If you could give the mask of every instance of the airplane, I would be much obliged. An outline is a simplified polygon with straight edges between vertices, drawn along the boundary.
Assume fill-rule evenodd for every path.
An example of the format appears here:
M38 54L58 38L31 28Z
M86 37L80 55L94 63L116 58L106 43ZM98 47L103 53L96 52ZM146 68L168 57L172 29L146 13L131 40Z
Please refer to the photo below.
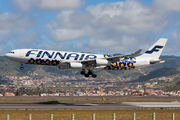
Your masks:
M13 50L6 54L5 53L5 57L13 61L18 62L19 62L21 66L20 69L22 70L24 69L23 64L45 65L54 66L58 66L59 69L82 69L81 73L79 74L86 76L84 77L89 77L90 75L94 78L98 77L97 76L93 71L94 70L104 69L109 70L130 70L137 69L150 66L153 65L163 63L169 59L163 60L159 59L160 56L164 48L167 41L167 39L165 38L161 38L143 54L136 57L132 57L139 54L142 50L141 48L137 51L133 53L124 55L111 54L103 54L83 53L72 52L62 51L47 50L37 49L19 49Z

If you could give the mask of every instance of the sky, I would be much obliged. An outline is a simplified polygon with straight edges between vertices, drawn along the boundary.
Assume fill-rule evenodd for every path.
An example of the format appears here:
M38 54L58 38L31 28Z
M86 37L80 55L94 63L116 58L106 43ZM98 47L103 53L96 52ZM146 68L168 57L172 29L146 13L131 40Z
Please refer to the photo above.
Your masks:
M153 45L159 38L168 38L167 44L163 52L163 55L173 55L180 56L180 6L180 0L0 0L0 56L14 49L19 49L28 48L65 51L102 53L105 54L120 53L125 54L134 52L139 49L143 49L143 52Z

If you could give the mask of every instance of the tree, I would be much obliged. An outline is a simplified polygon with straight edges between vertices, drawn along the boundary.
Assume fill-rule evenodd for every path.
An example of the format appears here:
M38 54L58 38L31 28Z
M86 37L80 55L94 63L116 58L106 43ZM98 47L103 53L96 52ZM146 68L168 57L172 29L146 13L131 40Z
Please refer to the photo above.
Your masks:
M16 91L15 94L15 96L21 96L21 92L20 91Z

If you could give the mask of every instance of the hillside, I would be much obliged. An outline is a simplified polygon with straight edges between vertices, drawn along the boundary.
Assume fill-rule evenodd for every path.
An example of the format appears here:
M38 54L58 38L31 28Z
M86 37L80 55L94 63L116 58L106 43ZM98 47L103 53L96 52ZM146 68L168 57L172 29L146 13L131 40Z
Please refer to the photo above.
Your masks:
M75 72L72 70L64 70L58 69L58 67L51 66L47 66L33 65L24 64L24 70L20 70L19 67L20 69L20 64L7 59L7 58L0 56L0 63L1 61L0 68L0 76L8 76L6 75L11 76L9 75L13 76L17 76L28 75L30 73L35 71L42 74L46 74L46 72L50 72L60 74L67 75L72 74Z
M165 76L171 76L179 73L180 72L176 69L178 68L173 68L163 67L165 68L161 68L156 70L151 71L147 76L140 76L139 79L132 81L135 82L142 82L147 81L154 78Z
M59 69L56 67L52 66L48 66L30 65L24 65L25 70L20 70L20 64L9 60L2 56L0 56L0 63L1 61L0 68L0 76L8 76L6 75L19 76L26 75L30 74L30 73L35 71L38 73L45 75L47 75L47 72L50 72L55 74L64 75L77 75L79 74L81 70L77 70L71 69L67 70ZM131 76L134 77L138 76L142 76L142 74L136 70L125 71L121 71L103 70L95 71L95 72L98 76L115 77L127 77ZM180 58L180 57L172 56L161 56L161 59L174 59L170 61L166 61L165 63L141 69L145 72L149 72L158 69L166 67L176 68L180 67L180 62L179 64ZM175 70L174 72L176 72Z

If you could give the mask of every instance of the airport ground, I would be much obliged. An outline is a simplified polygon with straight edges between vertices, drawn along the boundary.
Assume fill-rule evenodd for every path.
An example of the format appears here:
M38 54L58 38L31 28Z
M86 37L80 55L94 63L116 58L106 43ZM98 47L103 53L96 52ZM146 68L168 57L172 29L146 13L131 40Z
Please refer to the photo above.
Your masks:
M96 120L112 120L113 118L113 113L116 113L116 120L132 120L133 118L133 113L136 113L136 120L152 120L152 113L155 112L156 118L156 120L171 120L172 118L172 113L176 114L175 115L175 120L180 120L180 110L171 109L173 110L166 109L163 109L159 110L0 110L0 120L6 120L7 114L9 114L9 116L10 120L28 120L29 116L30 113L32 117L32 120L50 120L50 115L53 114L53 120L71 120L71 117L73 113L75 116L75 120L92 120L92 114L94 114L95 112Z
M116 120L132 120L133 116L133 113L136 113L136 119L141 120L152 120L152 113L155 112L157 120L170 120L173 112L175 115L175 120L180 120L180 97L167 97L163 96L159 97L155 96L75 96L70 96L68 97L63 96L59 97L0 97L0 120L6 120L7 114L11 115L10 116L10 120L23 120L28 119L30 113L32 116L32 120L50 120L50 114L53 114L54 120L70 120L72 114L75 114L75 120L92 120L92 114L95 113L96 115L96 120L112 120L113 113L116 113ZM106 100L102 100L103 97Z
M0 98L0 102L46 102L50 101L67 102L169 102L180 101L180 96L62 96L54 97L48 96L44 97L36 96L27 96L29 97L17 96L10 97L1 96ZM103 100L101 99L106 98Z

